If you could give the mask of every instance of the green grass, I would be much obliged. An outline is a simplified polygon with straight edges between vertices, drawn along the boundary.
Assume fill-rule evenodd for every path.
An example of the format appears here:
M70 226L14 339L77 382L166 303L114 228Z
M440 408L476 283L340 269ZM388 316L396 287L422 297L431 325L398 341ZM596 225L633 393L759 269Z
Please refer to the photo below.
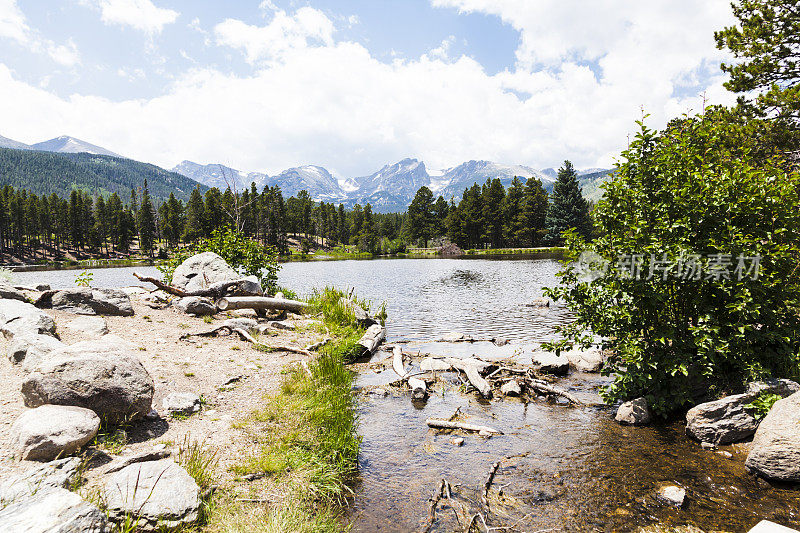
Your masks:
M339 300L346 298L356 302L369 312L371 304L357 299L352 293L327 288L313 293L309 301L312 313L317 313L334 340L320 349L317 359L308 363L308 371L298 365L286 366L280 392L267 398L264 405L236 424L250 435L255 442L253 453L230 468L237 475L264 473L276 484L282 499L273 506L254 505L231 499L214 510L208 528L210 532L273 532L330 533L342 531L341 511L352 491L350 485L357 472L357 460L361 439L357 432L358 421L351 389L353 376L345 364L355 352L354 345L364 332L350 308ZM378 313L385 315L382 305Z

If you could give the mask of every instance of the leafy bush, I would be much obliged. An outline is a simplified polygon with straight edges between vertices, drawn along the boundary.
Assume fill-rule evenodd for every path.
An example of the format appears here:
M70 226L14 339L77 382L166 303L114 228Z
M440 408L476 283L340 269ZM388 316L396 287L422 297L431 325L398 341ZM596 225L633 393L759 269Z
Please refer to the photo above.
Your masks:
M93 273L86 270L84 270L76 276L75 281L75 285L82 287L90 287L93 277Z
M775 394L765 393L761 393L757 398L750 403L743 405L744 409L751 411L754 417L758 419L765 417L775 403L782 398L780 396Z
M616 379L601 391L608 402L644 396L657 413L665 415L702 395L736 388L748 380L767 376L794 377L798 372L800 288L800 175L781 170L779 160L754 156L751 127L735 121L726 110L713 108L703 115L672 121L662 133L653 132L640 123L641 129L618 165L602 199L594 210L597 238L591 245L573 234L568 239L570 259L584 252L595 254L600 263L607 261L610 267L589 277L573 264L563 270L559 286L546 292L555 299L563 299L575 313L575 322L561 329L568 341L587 345L596 334L615 355L604 370ZM641 255L644 274L655 271L661 258L689 258L692 253L704 257L703 267L709 272L714 254L726 254L736 267L738 256L762 258L758 279L717 276L682 279L674 271L638 277L623 274L613 266L624 256Z
M277 288L277 276L280 266L277 261L278 253L274 248L249 239L230 228L222 229L215 230L210 238L201 241L189 247L177 250L171 258L157 267L162 274L166 283L171 283L174 270L189 257L198 253L210 251L218 254L234 269L247 275L255 275L259 279L263 289L273 295Z

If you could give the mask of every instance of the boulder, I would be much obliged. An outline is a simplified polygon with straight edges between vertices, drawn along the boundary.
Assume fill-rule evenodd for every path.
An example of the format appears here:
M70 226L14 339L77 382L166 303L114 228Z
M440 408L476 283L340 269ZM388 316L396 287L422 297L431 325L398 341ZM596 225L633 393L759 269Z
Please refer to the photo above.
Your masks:
M138 463L128 466L110 476L103 489L103 493L109 515L115 520L123 519L126 514L134 514L140 518L139 531L160 531L159 527L174 528L194 523L198 519L200 504L200 489L192 477L180 466L170 459Z
M12 338L18 335L40 334L55 335L56 327L54 319L31 304L17 300L0 299L0 329L6 338Z
M65 325L66 329L89 336L103 336L109 332L107 324L104 318L97 316L83 316L76 318Z
M42 464L28 470L21 474L7 478L0 485L0 508L16 500L29 496L34 492L46 488L69 488L77 481L82 461L77 457L68 457Z
M170 415L187 416L199 411L201 408L201 398L196 394L188 392L184 393L173 392L166 396L162 401L162 408Z
M51 353L47 359L39 363L22 383L22 392L26 407L37 407L45 404L70 405L92 409L102 419L115 423L142 417L150 411L154 389L153 380L138 358L123 344L99 341L83 341Z
M36 302L39 307L51 307L55 309L80 314L93 315L132 316L134 312L129 295L122 290L106 288L75 288L46 293Z
M236 296L260 296L264 294L260 281L256 276L253 275L240 278L241 280L236 287L232 290L232 294Z
M0 280L0 299L11 299L20 301L27 302L27 298L21 290L19 290L2 280Z
M13 502L0 509L0 533L103 533L107 531L107 523L105 515L94 505L84 500L77 494L63 488L45 488Z
M796 482L800 480L800 391L776 402L761 422L755 434L750 452L746 460L745 465L748 469L768 479Z
M520 386L517 380L512 379L501 386L501 393L507 396L520 396L522 391Z
M538 351L533 353L531 357L533 365L539 372L556 375L567 375L569 368L569 361L566 357L557 355L555 353L544 351Z
M217 307L211 299L202 297L192 296L181 298L175 302L176 307L184 313L199 316L204 316L211 315L217 312Z
M63 343L54 337L49 335L35 334L16 335L9 345L7 353L8 359L14 364L22 364L25 371L29 371L37 364L52 352L65 347Z
M645 425L650 423L652 416L645 398L641 397L621 404L615 416L615 420L622 425Z
M726 444L745 439L753 435L758 427L759 422L750 411L745 409L745 405L751 402L761 393L777 394L784 397L800 390L800 386L795 382L788 380L771 380L763 382L750 383L746 392L742 394L733 395L717 400L700 404L692 408L687 412L686 419L687 423L686 430L687 434L700 441L716 444Z
M218 254L211 252L205 252L189 257L173 271L172 285L189 292L207 288L215 283L239 279L239 274L224 261Z
M587 349L576 348L571 350L561 352L561 356L566 357L569 362L570 366L579 371L588 372L599 372L605 362L605 358L601 350L595 347L591 347Z
M224 321L223 325L229 327L233 329L241 329L247 332L252 334L256 332L259 324L256 320L248 318L232 318Z
M155 447L152 449L126 456L118 457L105 466L104 473L108 474L119 471L133 464L144 462L160 460L169 457L171 453L166 447L156 449Z
M91 410L76 406L44 405L24 412L11 426L13 453L18 460L27 460L48 461L75 453L96 435L100 426L100 418Z

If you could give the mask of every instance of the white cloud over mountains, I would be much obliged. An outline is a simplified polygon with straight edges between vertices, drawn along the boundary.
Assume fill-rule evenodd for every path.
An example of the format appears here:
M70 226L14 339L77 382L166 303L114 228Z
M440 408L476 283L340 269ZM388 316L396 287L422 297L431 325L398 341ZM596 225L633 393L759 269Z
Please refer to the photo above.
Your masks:
M521 33L515 67L490 76L472 57L451 57L448 49L449 37L438 47L416 59L381 61L361 44L336 39L336 23L321 11L307 6L288 13L264 2L266 22L260 26L229 18L214 25L211 44L239 51L252 67L251 75L233 75L207 66L184 73L157 98L114 101L95 95L75 95L63 98L18 80L9 66L0 65L0 113L4 118L2 135L30 142L65 132L128 156L170 167L184 158L200 162L219 162L245 170L274 172L301 164L320 164L345 177L368 174L386 163L408 156L421 158L432 168L450 167L470 158L542 166L557 165L567 157L580 167L608 165L624 145L643 106L652 126L662 126L668 119L701 105L699 93L705 90L713 104L733 100L721 87L722 77L717 66L722 56L714 47L713 32L730 22L728 0L682 0L632 3L613 0L590 2L546 0L432 0L435 6L499 16ZM127 0L129 4L153 4L148 0ZM0 35L8 31L0 18Z

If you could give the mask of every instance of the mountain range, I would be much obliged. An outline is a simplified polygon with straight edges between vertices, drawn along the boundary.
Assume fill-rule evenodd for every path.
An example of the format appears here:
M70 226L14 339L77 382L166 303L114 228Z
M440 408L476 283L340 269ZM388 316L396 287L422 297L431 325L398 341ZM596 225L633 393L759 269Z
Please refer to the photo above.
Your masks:
M208 187L245 189L254 182L259 192L265 187L279 185L285 197L296 195L300 190L307 190L314 200L342 204L347 206L370 203L376 212L402 212L408 207L420 187L427 186L436 196L440 195L449 201L451 197L458 201L465 190L475 183L482 184L488 179L499 178L506 188L516 175L526 179L532 176L541 180L546 189L550 190L557 177L557 172L551 168L539 170L523 165L510 165L487 161L468 161L454 167L431 172L422 160L407 158L393 164L386 165L372 174L358 177L338 178L321 166L307 165L287 169L273 176L258 172L245 172L220 164L201 164L185 160L169 171L164 171L164 186L176 181L173 176L180 175ZM65 136L30 145L0 136L0 148L19 150L53 152L61 155L85 153L130 161L104 148L73 137ZM579 171L579 180L584 187L584 197L597 200L602 193L599 184L606 180L610 170L593 168ZM179 198L187 195L187 183L180 182ZM151 170L148 180L154 178ZM0 184L4 181L0 173Z

